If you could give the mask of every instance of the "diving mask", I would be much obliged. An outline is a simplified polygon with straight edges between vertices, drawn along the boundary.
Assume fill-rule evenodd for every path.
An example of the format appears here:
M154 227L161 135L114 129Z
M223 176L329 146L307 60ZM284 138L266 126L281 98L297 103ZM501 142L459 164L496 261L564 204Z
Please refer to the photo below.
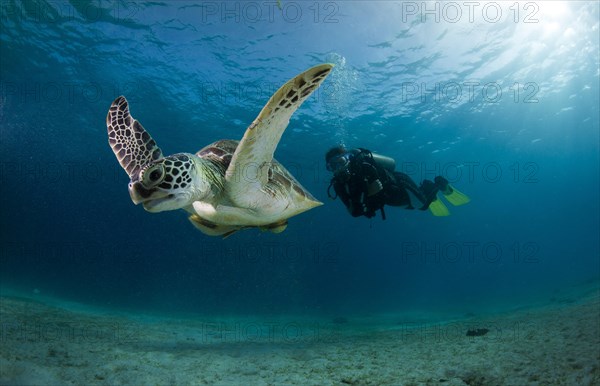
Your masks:
M335 175L341 171L346 170L350 162L351 153L345 153L340 155L333 157L328 161L326 166L328 171L333 172Z

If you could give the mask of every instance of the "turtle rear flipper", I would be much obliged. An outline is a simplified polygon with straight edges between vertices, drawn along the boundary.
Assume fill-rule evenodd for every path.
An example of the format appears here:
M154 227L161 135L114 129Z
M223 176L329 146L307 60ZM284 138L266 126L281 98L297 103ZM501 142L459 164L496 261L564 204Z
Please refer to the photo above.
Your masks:
M107 115L106 119L109 143L122 168L126 171L132 181L137 180L140 170L152 161L159 159L163 157L161 150L156 143L139 122L130 115L127 101L123 96L119 96L112 104Z

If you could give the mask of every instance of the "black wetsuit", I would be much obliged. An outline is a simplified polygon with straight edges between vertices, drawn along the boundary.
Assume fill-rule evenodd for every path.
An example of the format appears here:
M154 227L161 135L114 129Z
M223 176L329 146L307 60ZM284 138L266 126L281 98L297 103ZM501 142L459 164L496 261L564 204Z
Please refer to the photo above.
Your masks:
M435 198L439 188L433 181L425 180L419 188L407 174L388 170L378 165L373 158L370 151L363 149L351 150L353 154L347 169L334 175L331 181L330 188L333 186L336 196L340 198L353 217L364 216L370 218L375 216L377 211L381 210L383 219L385 219L384 205L402 206L408 209L418 208L425 211ZM381 184L381 189L377 188L377 179Z

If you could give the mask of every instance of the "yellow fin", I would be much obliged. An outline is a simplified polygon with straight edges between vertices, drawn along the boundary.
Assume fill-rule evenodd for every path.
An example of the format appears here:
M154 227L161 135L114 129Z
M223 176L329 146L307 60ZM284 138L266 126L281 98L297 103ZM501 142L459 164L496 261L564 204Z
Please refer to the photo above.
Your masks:
M443 194L444 198L454 206L458 206L466 204L470 202L470 198L466 195L462 193L455 188L449 185L448 186L449 190L448 188L449 193L444 192Z
M440 199L437 198L429 204L429 209L434 216L449 216L450 214L449 210L448 209L445 205Z

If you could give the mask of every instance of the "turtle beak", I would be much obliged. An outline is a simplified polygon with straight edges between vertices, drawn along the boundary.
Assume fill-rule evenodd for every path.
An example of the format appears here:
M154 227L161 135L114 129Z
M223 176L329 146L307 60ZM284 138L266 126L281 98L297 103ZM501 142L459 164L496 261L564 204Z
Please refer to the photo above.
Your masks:
M172 199L174 195L155 189L147 189L138 181L135 182L130 182L128 187L131 199L137 205L141 203L146 211L151 212L159 212L165 210L170 210L161 205Z
M138 181L134 182L130 182L128 186L129 193L132 200L135 205L137 205L151 198L153 191L147 189Z

